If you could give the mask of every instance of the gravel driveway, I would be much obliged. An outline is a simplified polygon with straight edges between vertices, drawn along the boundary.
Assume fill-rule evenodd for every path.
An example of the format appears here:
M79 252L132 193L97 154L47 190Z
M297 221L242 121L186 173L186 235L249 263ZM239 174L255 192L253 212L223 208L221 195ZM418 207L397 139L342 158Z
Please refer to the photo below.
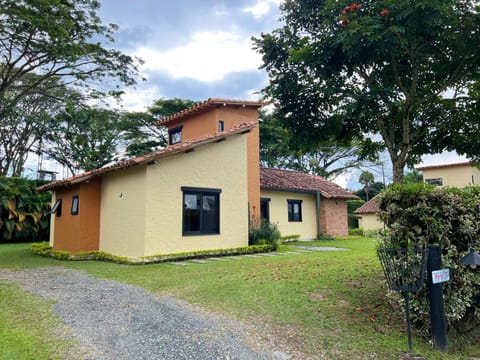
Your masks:
M75 339L80 342L80 349L76 350L75 358L85 359L173 359L177 360L186 359L290 359L291 357L284 352L259 347L252 336L245 332L240 323L202 312L197 311L173 298L155 295L147 292L141 288L113 281L94 278L81 271L52 267L48 268L2 272L2 277L18 284L22 289L48 299L56 301L53 311L71 331Z

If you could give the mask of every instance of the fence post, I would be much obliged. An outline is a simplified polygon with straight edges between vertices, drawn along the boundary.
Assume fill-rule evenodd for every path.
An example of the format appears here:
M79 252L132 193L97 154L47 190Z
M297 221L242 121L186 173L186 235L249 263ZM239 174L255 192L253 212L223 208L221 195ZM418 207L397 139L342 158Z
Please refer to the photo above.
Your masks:
M437 245L430 245L427 266L428 295L430 306L431 330L433 343L434 347L444 352L448 351L446 328L443 293L443 283L433 284L432 277L432 271L439 270L442 268L441 257L441 248Z

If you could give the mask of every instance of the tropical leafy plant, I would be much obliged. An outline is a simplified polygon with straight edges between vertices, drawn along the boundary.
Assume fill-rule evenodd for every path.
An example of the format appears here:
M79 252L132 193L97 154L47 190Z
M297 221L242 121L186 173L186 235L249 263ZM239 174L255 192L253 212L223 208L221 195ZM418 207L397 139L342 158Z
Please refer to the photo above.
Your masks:
M15 241L33 241L46 240L48 237L50 218L49 209L51 194L47 192L39 193L34 190L37 185L37 181L18 178L0 177L0 242Z

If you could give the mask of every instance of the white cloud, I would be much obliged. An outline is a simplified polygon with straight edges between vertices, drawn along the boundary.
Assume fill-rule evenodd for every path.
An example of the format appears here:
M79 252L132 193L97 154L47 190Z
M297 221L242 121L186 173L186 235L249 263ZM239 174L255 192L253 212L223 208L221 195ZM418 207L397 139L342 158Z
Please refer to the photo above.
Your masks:
M142 68L143 71L165 71L175 78L190 78L206 82L217 80L221 80L226 74L236 71L245 71L254 69L258 69L261 63L261 57L252 48L251 42L249 38L243 38L236 34L228 32L197 32L192 37L190 41L186 44L169 50L165 52L160 52L152 48L143 47L138 49L136 55L143 59L145 63Z
M257 0L256 4L250 7L245 8L244 7L243 12L251 13L254 17L258 19L265 15L269 12L272 5L274 5L278 7L281 2L280 0Z
M152 104L153 100L159 99L162 95L159 90L157 86L153 85L149 85L142 88L128 88L124 90L124 94L122 96L122 109L129 111L137 111L139 112L146 111L146 108Z
M331 181L338 185L342 187L342 188L346 188L352 174L350 172L346 172L346 173L341 174L333 180Z
M445 152L440 154L428 155L422 156L422 162L417 166L425 166L442 165L458 163L469 161L467 157L459 155L455 152Z

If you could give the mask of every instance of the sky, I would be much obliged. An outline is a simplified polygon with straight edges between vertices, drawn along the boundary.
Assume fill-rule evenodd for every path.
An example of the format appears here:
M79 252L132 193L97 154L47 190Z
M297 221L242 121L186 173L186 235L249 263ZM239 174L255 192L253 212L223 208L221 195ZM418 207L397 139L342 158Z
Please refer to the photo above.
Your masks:
M252 36L258 36L263 32L268 32L279 26L279 8L280 0L245 0L241 1L225 0L185 0L169 1L147 0L100 0L101 7L99 14L104 23L115 23L120 27L116 34L114 47L128 54L140 57L145 62L139 69L148 81L139 84L134 88L127 89L123 99L123 107L127 110L143 110L158 98L181 98L202 101L211 97L243 99L260 99L259 91L268 83L265 71L261 70L261 56L252 49Z
M267 33L281 26L279 5L282 0L179 0L175 1L155 0L100 0L101 6L98 14L103 23L113 23L118 25L119 29L114 35L115 40L114 47L129 55L140 57L144 62L140 69L141 75L148 79L134 87L125 89L122 106L125 111L144 111L155 100L161 98L179 98L202 101L212 97L250 100L262 98L260 92L269 82L266 73L261 67L261 56L253 50L251 36L259 36L262 32ZM385 167L377 166L363 169L373 173L377 181L383 181L384 173L388 184L392 179L390 160L384 154L381 159ZM357 180L362 170L358 170L338 178L334 181L345 188L356 189L360 187ZM463 161L455 154L448 154L441 156L429 156L424 158L425 165Z

